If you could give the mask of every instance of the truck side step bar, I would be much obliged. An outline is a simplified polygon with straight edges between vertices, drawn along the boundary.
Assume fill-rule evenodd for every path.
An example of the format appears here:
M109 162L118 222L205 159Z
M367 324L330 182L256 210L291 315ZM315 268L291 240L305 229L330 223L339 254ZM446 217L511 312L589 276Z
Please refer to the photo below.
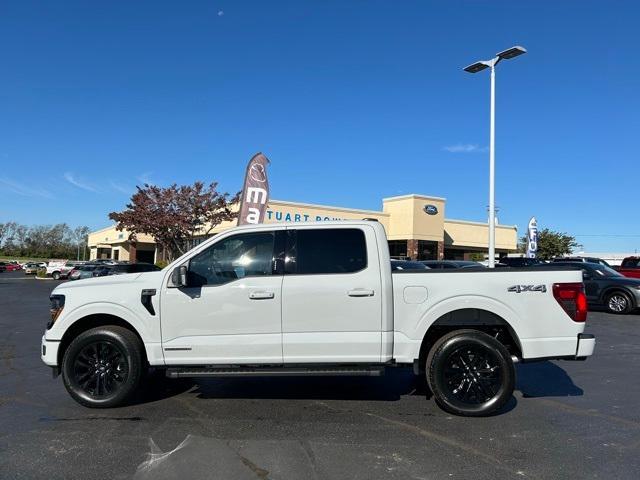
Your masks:
M271 376L383 376L385 371L385 366L375 365L377 366L297 366L293 367L283 366L254 367L248 366L226 367L171 367L166 370L166 376L170 378L203 377L248 377Z

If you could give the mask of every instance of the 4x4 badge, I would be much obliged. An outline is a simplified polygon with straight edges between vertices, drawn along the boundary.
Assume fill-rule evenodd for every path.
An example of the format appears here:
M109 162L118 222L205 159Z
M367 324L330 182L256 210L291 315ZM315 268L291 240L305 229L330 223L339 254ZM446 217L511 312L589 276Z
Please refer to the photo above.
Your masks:
M543 284L539 285L515 285L508 288L507 291L510 292L520 293L525 292L541 292L543 293L547 291L546 286Z

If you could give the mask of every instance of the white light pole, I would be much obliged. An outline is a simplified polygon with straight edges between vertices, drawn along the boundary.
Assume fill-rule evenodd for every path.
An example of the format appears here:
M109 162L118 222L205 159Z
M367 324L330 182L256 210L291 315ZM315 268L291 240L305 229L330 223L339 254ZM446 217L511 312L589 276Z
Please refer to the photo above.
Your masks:
M464 70L470 73L477 73L487 68L491 68L490 79L490 131L489 154L490 158L489 171L489 252L488 264L489 268L495 268L495 67L503 59L507 60L526 53L526 49L520 46L515 46L497 54L493 59L485 61L479 61L464 68Z

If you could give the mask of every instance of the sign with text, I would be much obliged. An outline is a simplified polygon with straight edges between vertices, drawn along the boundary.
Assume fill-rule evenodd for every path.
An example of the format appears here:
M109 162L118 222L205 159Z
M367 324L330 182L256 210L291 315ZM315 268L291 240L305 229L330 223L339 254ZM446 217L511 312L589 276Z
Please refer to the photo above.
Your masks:
M269 198L269 187L266 167L270 162L262 153L258 153L252 157L247 167L242 194L238 220L238 225L263 223Z
M527 235L527 251L526 256L529 258L536 258L537 246L538 234L536 217L532 217L529 222L528 226Z

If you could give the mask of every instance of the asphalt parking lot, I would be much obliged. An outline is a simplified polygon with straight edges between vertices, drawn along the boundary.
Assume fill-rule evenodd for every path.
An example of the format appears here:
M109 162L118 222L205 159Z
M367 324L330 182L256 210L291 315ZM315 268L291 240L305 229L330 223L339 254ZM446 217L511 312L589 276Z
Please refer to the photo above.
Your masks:
M58 282L34 280L18 272L0 274L0 478L5 479L148 479L374 479L526 478L543 479L574 478L638 478L640 467L640 315L618 316L595 312L589 314L587 331L597 336L596 354L586 362L547 362L518 365L518 388L508 407L498 416L476 419L451 417L415 389L413 378L408 371L393 369L383 378L342 378L208 379L195 382L155 379L133 405L111 410L89 410L78 405L67 395L60 378L54 380L39 358L40 339L48 317L48 295Z

